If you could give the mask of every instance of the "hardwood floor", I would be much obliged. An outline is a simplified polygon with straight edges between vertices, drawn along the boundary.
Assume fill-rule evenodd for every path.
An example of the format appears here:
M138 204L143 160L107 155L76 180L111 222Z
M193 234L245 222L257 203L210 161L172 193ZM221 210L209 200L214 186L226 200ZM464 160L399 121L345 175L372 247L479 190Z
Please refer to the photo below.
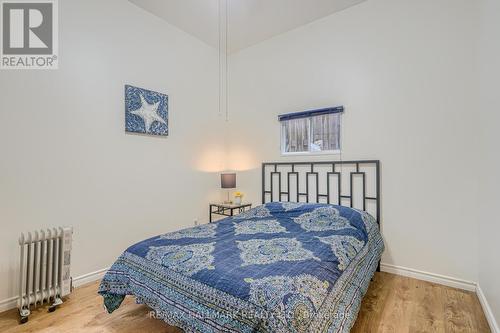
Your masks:
M351 332L359 333L380 332L393 332L397 333L416 332L490 332L489 328L476 295L473 293L387 273L376 273L363 302L357 321ZM136 305L132 297L127 297L121 307L110 316L103 310L102 299L96 292L98 284L97 282L76 289L60 308L53 313L48 313L46 307L34 311L25 325L18 325L18 310L11 310L0 314L0 332L6 333L27 332L58 333L77 332L127 333L132 332L179 332L181 331L149 316L149 308L143 305Z
M399 333L412 332L491 332L478 299L475 293L461 290L427 282L386 273L376 273L374 280L365 296L356 322L351 332L361 333L370 332L394 332Z

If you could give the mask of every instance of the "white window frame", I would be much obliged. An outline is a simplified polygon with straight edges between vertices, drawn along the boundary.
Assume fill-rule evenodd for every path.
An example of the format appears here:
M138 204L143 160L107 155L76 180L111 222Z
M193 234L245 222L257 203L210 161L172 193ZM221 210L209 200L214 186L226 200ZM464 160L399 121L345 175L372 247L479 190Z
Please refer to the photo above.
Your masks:
M342 137L343 131L342 132L343 122L343 113L339 113L339 130L340 134L339 137L339 141L340 149L336 150L311 151L312 138L311 133L312 135L312 122L311 120L313 116L304 117L308 119L308 126L309 150L302 152L285 152L286 146L286 141L283 122L280 122L280 148L281 156L303 156L305 155L310 156L333 155L337 155L342 153L343 141Z

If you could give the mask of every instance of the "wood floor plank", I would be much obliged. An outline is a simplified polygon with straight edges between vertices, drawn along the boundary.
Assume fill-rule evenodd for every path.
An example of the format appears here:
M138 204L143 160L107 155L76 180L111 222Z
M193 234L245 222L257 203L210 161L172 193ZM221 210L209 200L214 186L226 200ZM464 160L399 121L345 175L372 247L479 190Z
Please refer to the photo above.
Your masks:
M445 301L445 332L489 332L488 325L484 325L476 316L477 310L475 310L473 304L479 301L476 296L471 293L465 291L452 289L453 288L446 288L444 292L446 296Z
M478 299L474 293L414 279L394 275L387 273L377 273L364 299L356 322L351 332L355 333L376 332L408 332L412 333L423 332L456 332L485 333L490 332L487 322Z
M410 293L410 279L403 276L398 282L394 284L391 292L387 297L385 306L382 314L383 318L379 327L379 332L396 333L408 333L409 329L408 322L413 310L410 303L411 302Z
M391 332L398 333L437 332L442 333L453 332L490 333L487 322L476 295L474 293L386 273L376 273L364 299L356 322L351 332L356 333L368 333ZM162 321L151 317L149 307L142 305L137 305L132 297L127 297L120 308L110 315L103 308L102 299L97 293L98 282L77 288L54 313L48 313L46 307L35 310L29 318L29 322L23 325L18 324L18 310L11 310L0 314L0 333L67 333L71 332L114 333L144 332L157 333L177 333L182 331L167 325Z
M364 298L362 306L358 315L358 319L353 327L352 331L357 332L376 332L381 325L381 314L384 309L385 304L384 301L388 296L392 289L394 276L392 275L383 276L379 274L376 274L373 279L370 286Z
M430 332L443 333L445 332L444 325L444 295L442 286L437 285L423 281L414 280L414 293L415 297L414 301L415 311L411 321L410 322L410 332Z

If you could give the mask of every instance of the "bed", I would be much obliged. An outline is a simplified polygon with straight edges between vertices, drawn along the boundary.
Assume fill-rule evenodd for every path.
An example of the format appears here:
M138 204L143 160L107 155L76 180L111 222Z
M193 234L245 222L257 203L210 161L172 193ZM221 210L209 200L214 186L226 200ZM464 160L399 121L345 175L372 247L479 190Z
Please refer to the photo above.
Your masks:
M297 202L281 201L285 196L291 200L290 173L297 174L302 164L296 164L290 171L279 164L263 164L263 204L239 215L218 222L181 230L147 239L126 249L108 271L100 284L99 293L103 296L108 313L118 308L126 295L134 295L137 302L146 304L155 311L155 315L169 324L190 332L348 332L354 323L365 292L379 263L384 244L379 229L378 161L375 168L376 194L367 195L366 172L362 171L362 163L350 171L350 206L330 204L332 186L326 184L328 199L319 192L322 191L319 180L322 170L310 163L306 178L316 178L316 202L310 202L310 184L306 184L306 192L297 191ZM361 209L352 207L354 200L355 176L362 176L362 206L372 198L378 211L372 215ZM341 184L342 174L336 169L341 162L328 162L327 183L337 174ZM273 177L279 176L279 187L276 195ZM280 181L286 173L288 181L285 188ZM338 203L342 203L342 191L338 191ZM301 196L307 195L306 202L299 202Z

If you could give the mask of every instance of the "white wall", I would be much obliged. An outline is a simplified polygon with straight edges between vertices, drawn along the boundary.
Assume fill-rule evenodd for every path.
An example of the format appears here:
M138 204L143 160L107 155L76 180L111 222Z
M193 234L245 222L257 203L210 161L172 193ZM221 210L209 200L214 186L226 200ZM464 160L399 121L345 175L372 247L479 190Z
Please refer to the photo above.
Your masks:
M500 292L496 278L500 273L497 261L499 224L495 215L489 213L498 201L498 178L497 135L498 113L495 109L500 49L491 42L498 39L498 1L482 0L486 24L479 30L479 3L465 0L418 1L402 0L373 0L269 40L233 55L230 59L230 121L227 127L217 113L217 51L125 1L60 0L60 69L56 71L0 71L0 187L0 301L15 295L19 232L38 228L67 224L75 226L73 277L107 267L126 246L149 236L191 225L194 218L206 223L208 201L218 197L218 172L226 168L237 170L239 187L247 194L245 200L260 203L260 162L297 159L280 157L278 114L332 105L345 105L343 159L380 159L382 163L382 224L387 247L383 262L479 282L495 314L499 318ZM168 139L125 134L123 126L123 85L127 83L169 93L171 131ZM479 32L483 34L479 46L480 76L475 65ZM479 201L485 209L484 214L475 209ZM477 79L481 83L478 103ZM473 115L480 104L479 118ZM337 155L321 159L339 159Z
M60 69L53 71L0 71L0 188L0 301L16 295L18 250L17 239L21 232L49 226L74 225L73 277L108 267L125 248L138 241L154 235L192 225L194 218L207 222L208 201L218 196L218 171L221 167L223 150L217 113L217 51L124 0L64 0L59 2L60 18ZM124 84L131 84L165 93L170 96L170 135L166 138L131 135L124 132Z
M500 261L498 256L500 252L500 243L498 239L500 232L500 219L496 211L500 198L499 190L500 186L500 159L498 145L500 141L499 125L500 121L499 107L500 103L500 95L498 90L500 83L500 2L496 0L482 0L483 10L481 36L479 47L479 64L480 68L479 85L479 114L480 126L478 145L481 154L480 159L480 209L478 218L479 222L479 284L485 296L498 323L500 323Z
M471 112L474 108L475 49L469 46L477 40L478 5L472 1L443 0L439 1L379 0L366 2L279 36L237 53L230 60L230 110L229 159L234 169L241 170L238 176L242 191L247 192L249 200L260 203L260 161L299 160L293 157L280 157L278 114L336 105L345 105L343 159L380 159L382 164L382 225L387 247L382 262L477 282L477 232L475 204L477 180L471 176L475 146L471 138L475 130ZM328 155L325 159L338 159Z

